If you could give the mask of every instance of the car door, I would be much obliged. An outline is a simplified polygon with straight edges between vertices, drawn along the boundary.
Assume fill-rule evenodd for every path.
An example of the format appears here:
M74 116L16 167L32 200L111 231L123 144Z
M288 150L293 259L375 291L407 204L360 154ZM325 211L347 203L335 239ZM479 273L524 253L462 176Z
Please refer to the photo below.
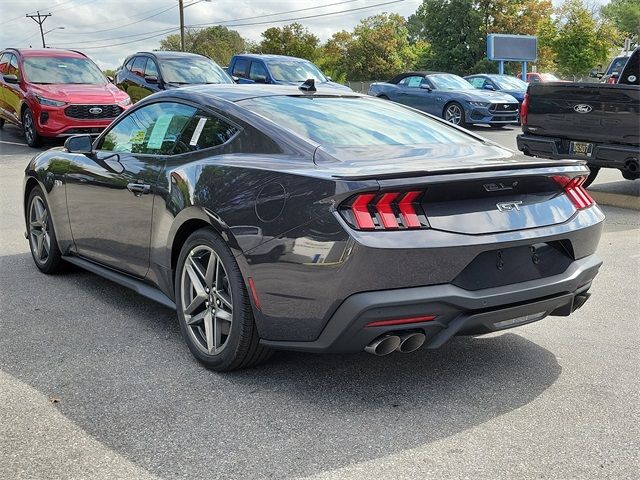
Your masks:
M153 58L147 57L147 59L144 71L144 81L147 88L151 93L159 92L162 88L162 81L158 66Z
M263 62L258 60L252 60L249 71L249 80L256 83L273 83L270 79L269 75Z
M400 103L422 110L426 110L427 102L425 96L428 92L420 87L425 77L415 75L417 76L410 76L405 78L398 83L398 89L395 100Z
M5 118L9 117L8 116L8 112L6 106L5 100L5 96L6 82L3 77L8 72L9 64L9 57L7 53L3 53L0 57L0 115Z
M147 61L147 57L141 56L137 56L134 60L130 72L127 92L134 103L138 101L152 93L147 87L144 77L144 73Z
M95 143L96 151L91 155L77 155L66 176L66 189L68 212L73 239L78 254L86 258L139 277L144 277L149 267L149 254L153 207L157 179L183 130L197 110L193 107L173 102L156 102L131 111L108 129Z
M18 79L16 83L8 82L3 77L3 91L2 95L5 113L8 118L17 123L21 121L20 116L20 105L23 94L20 84L21 74L19 67L17 56L11 53L3 54L2 62L6 54L7 67L5 75L11 75Z
M241 58L237 58L234 63L231 74L234 79L237 79L237 83L241 84L244 83L254 83L248 79L248 73L249 63L250 63L248 59Z

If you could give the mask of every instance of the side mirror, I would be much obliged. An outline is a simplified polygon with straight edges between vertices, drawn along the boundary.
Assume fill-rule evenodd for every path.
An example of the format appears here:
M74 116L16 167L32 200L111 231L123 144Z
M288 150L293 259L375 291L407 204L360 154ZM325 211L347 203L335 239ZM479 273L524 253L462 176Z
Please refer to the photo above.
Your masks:
M332 82L333 80L331 76L327 76L325 77L327 81Z
M12 74L5 74L4 76L3 74L3 78L7 83L16 84L18 83L18 78L16 75Z
M495 89L492 85L488 84L485 84L483 87L483 89L491 91L495 91Z
M90 135L75 135L66 139L64 146L66 150L70 153L75 153L89 155L93 153L93 145L92 139Z
M237 76L232 76L232 80L236 83L239 83L240 78Z
M150 75L144 77L145 81L150 84L157 84L158 82L158 78L159 77Z
M432 88L428 85L424 83L421 83L419 87L422 89L427 90L429 92L433 91L432 90Z
M108 79L110 83L114 83L114 77L110 76L107 76L107 80Z
M255 83L266 84L267 82L266 76L262 75L256 75L253 80L254 80Z

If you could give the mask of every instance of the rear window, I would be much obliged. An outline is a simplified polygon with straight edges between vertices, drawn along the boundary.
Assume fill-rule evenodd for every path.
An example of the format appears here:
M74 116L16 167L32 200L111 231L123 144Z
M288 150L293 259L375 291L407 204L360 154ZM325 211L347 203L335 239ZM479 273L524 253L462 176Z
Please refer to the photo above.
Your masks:
M242 106L322 145L349 146L385 145L456 144L469 143L474 138L428 116L389 101L364 97L277 96L253 98L238 102Z

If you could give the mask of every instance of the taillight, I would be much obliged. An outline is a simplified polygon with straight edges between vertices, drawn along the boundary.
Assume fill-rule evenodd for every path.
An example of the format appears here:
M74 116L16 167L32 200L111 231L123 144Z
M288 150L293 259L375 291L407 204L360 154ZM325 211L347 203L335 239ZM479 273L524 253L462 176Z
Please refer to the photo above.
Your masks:
M566 176L552 176L553 180L561 186L565 193L572 203L577 209L583 209L592 206L595 202L586 190L582 185L585 181L587 177L583 176L579 176L571 178Z
M424 192L419 191L400 192L363 193L356 195L339 207L340 213L351 226L359 230L391 230L427 228L429 225L420 202Z
M520 115L521 126L527 125L528 119L528 93L526 93L523 101L521 106Z

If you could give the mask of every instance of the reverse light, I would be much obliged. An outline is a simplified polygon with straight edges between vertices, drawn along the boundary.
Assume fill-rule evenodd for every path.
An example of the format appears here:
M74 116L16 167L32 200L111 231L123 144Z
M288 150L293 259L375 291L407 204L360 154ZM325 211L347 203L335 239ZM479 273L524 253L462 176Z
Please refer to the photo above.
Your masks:
M389 230L425 228L429 226L420 202L424 192L420 191L396 192L366 193L358 194L340 207L340 212L350 225L359 230Z
M595 203L593 199L582 185L586 180L587 176L579 176L571 178L566 176L558 175L560 176L552 176L553 180L561 186L565 193L572 203L578 210L590 207Z
M366 327L377 327L390 326L410 324L432 321L437 317L434 315L425 315L423 316L417 316L386 320L376 321L370 322L366 324Z
M42 105L49 106L56 106L56 107L65 105L67 103L66 102L50 99L36 95L35 97L38 102Z

